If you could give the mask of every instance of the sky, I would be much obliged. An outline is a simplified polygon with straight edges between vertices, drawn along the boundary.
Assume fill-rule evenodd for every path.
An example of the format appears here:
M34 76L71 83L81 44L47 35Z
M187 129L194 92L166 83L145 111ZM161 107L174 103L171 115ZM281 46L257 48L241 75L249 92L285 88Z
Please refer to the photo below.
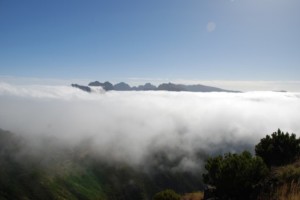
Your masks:
M18 133L42 135L52 134L71 143L77 139L81 141L89 136L95 138L94 142L101 152L123 159L132 158L137 164L145 153L152 149L173 147L193 156L199 146L211 152L213 147L234 148L244 143L253 147L262 137L280 128L285 131L299 133L300 85L300 0L294 0L0 0L0 128ZM97 91L90 94L71 87L71 83L86 84L93 80L117 82L125 81L133 85L149 82L153 83L168 82L195 84L199 83L234 90L272 90L267 92L256 91L241 93L182 93L158 91L146 92L137 92ZM270 92L274 90L288 90L288 92ZM131 141L137 141L135 145Z
M144 0L70 0L25 0L0 0L0 77L31 77L45 79L71 79L124 81L129 80L159 80L242 81L270 81L295 82L300 91L299 81L300 67L300 1L296 0L155 0L148 1Z

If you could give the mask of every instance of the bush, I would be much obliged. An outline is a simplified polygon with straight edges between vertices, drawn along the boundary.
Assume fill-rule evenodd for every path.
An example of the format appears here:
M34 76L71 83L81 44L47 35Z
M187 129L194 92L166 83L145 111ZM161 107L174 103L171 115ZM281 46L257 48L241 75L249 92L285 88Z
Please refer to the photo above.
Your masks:
M216 196L222 199L255 199L258 194L259 186L259 182L263 179L268 175L268 168L260 157L253 157L249 152L245 151L240 154L233 154L229 153L224 156L217 156L217 157L208 159L205 168L208 172L202 176L205 183L211 185L216 186Z
M260 156L269 167L274 166L280 166L294 162L299 156L300 154L300 139L297 139L295 134L283 133L279 128L278 131L273 133L271 136L268 135L259 142L255 147L255 152L257 156Z
M173 191L173 190L168 189L163 191L162 191L154 195L153 200L180 200L180 195Z

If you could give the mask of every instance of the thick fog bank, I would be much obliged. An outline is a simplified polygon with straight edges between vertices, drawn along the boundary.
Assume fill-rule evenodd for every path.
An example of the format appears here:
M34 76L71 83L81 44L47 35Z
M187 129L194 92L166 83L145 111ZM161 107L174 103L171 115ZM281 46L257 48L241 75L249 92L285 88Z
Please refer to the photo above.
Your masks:
M89 141L93 149L100 155L113 160L128 161L131 165L144 163L144 159L156 152L163 150L170 160L180 157L177 168L188 169L196 167L200 162L195 154L201 152L213 153L217 152L238 151L248 147L249 151L263 137L280 128L285 131L300 134L300 93L262 92L234 93L203 93L154 91L150 92L118 92L114 91L106 92L100 90L89 94L78 89L66 86L15 86L0 82L0 128L31 137L32 145L39 145L39 136L52 136L65 145L75 145L83 141Z

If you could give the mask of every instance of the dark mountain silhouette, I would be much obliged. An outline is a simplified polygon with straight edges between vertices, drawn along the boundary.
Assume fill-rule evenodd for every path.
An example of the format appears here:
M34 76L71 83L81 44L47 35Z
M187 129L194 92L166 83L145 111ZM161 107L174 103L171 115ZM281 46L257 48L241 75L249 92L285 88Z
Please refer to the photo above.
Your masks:
M158 86L158 90L175 91L181 91L198 92L239 92L237 91L227 90L215 87L207 86L199 84L195 85L186 85L182 84L164 83Z
M150 83L146 83L143 87L142 85L141 88L143 90L156 90L156 86L155 86Z
M128 91L133 89L126 83L122 82L121 82L117 84L116 84L112 87L114 87L114 90L121 91Z
M101 83L98 81L93 81L95 82L91 82L87 85L92 86L103 86L103 83Z
M157 87L151 84L151 83L147 83L143 85L139 85L137 88L136 86L132 87L132 90L142 91L157 90Z
M71 84L71 86L82 90L87 92L91 92L91 88L87 86L84 86L76 84Z
M214 87L208 86L198 84L196 85L192 85L182 86L184 87L188 90L186 91L199 92L209 92L213 90L213 91L220 92L225 91L234 92L232 91L226 90Z
M171 83L162 83L164 84L160 84L157 89L157 90L172 91L188 91L182 86L184 85L179 85Z
M114 88L114 87L111 83L107 81L103 83L99 82L100 81L97 81L89 83L89 86L100 86L105 90L107 91L115 89Z
M105 90L108 91L112 90L121 91L158 91L156 90L163 91L174 91L181 92L179 91L194 92L239 92L241 91L227 90L223 89L199 84L193 85L176 84L172 83L163 83L161 84L157 87L151 84L152 83L147 83L143 85L135 86L132 87L128 84L124 82L121 82L114 85L111 83L107 81L103 83L102 83L98 81L93 81L95 82L91 82L86 86L84 86L76 84L72 84L72 86L78 88L87 92L91 92L91 88L89 87L88 86L94 87L101 87Z

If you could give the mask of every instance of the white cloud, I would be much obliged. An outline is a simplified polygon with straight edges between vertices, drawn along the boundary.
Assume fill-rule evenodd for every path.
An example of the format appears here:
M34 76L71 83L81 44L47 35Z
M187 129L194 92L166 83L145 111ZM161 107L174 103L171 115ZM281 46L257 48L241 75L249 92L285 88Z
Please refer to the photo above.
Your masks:
M70 144L78 143L84 139L92 138L95 149L100 155L108 156L112 159L128 160L132 164L140 164L149 153L159 149L169 149L169 156L180 152L190 161L182 163L177 167L192 167L195 152L201 149L209 152L235 150L248 145L252 147L264 136L273 132L278 128L291 132L300 133L300 93L257 92L237 93L200 93L155 91L149 92L118 92L114 91L103 93L85 93L76 88L61 86L18 86L0 83L0 128L27 135L49 135L57 137L61 141Z

